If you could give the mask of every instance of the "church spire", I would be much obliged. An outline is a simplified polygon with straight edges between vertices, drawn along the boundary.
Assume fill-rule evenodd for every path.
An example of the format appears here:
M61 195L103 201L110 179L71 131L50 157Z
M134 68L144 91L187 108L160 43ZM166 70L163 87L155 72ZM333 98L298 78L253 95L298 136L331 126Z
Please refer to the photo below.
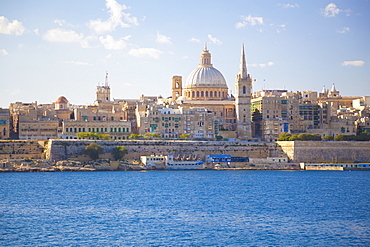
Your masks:
M336 92L337 91L335 87L335 84L333 83L331 88L331 92Z
M247 70L245 55L244 48L244 43L242 46L241 58L240 60L239 73L239 77L243 79L246 79L248 77Z

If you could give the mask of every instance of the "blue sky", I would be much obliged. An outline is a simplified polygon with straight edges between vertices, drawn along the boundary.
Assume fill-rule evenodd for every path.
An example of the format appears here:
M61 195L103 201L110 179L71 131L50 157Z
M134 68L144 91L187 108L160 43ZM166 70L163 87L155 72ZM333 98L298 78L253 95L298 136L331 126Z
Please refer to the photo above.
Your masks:
M104 83L106 70L109 74L109 81L113 98L139 98L141 94L153 96L157 95L170 96L172 75L181 75L185 83L187 76L199 65L199 56L206 41L212 56L212 63L224 76L233 94L234 82L238 70L241 47L244 42L249 74L256 80L253 84L253 91L264 89L286 89L290 91L306 90L321 91L324 85L328 88L334 83L343 96L359 96L370 95L370 0L357 0L263 1L241 0L228 1L180 0L175 1L113 0L82 0L76 1L54 0L0 0L0 107L8 107L10 103L18 101L25 102L52 103L62 94L73 104L93 104L96 86Z

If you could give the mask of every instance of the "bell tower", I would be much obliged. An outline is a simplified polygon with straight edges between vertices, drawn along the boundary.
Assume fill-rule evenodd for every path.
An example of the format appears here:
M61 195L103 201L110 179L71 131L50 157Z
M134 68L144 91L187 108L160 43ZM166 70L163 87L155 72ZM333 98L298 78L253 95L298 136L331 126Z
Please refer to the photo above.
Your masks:
M182 96L182 76L173 76L172 79L172 100L176 100L178 97Z
M110 89L108 81L108 72L106 72L105 83L103 86L97 86L96 93L96 102L99 103L106 102L110 102Z
M236 77L235 86L235 105L237 126L236 133L238 139L246 140L252 137L250 108L251 102L252 79L248 73L247 74L247 69L245 56L244 49L244 44L242 47L241 57L240 61L239 72Z

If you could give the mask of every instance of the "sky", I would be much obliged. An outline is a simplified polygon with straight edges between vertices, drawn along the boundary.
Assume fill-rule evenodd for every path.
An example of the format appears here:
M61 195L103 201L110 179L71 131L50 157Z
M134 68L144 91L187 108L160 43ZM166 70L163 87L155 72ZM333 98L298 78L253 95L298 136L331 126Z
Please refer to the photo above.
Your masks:
M48 104L56 101L57 97L64 96L74 105L88 105L94 103L96 86L104 84L107 71L112 99L138 99L141 95L169 97L171 93L171 77L177 75L182 76L184 84L188 75L199 65L201 53L206 42L212 57L212 65L224 75L231 93L235 93L234 84L239 67L241 48L244 43L248 72L254 80L253 91L268 89L285 89L289 91L299 91L308 90L321 92L324 86L329 90L333 83L342 96L370 96L370 0L301 0L293 1L215 0L211 1L199 0L159 0L155 1L143 0L52 0L0 0L0 107L7 108L10 104L18 101L28 103L36 101L40 104Z

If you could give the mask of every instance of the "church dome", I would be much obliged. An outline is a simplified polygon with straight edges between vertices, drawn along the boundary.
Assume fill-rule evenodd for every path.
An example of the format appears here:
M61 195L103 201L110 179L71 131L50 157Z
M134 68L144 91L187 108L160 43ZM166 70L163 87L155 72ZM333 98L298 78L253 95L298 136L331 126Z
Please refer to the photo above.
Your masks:
M226 80L220 71L213 67L211 63L211 55L207 49L206 45L201 55L201 60L199 66L190 73L187 79L185 84L185 88L205 88L209 87L216 88L227 88Z
M58 104L64 104L69 103L67 99L63 96L60 96L56 101L55 103Z
M199 67L192 71L190 75L188 77L185 86L188 87L217 87L227 88L227 85L225 80L223 76L220 71L219 71L213 67L205 66L199 66Z

